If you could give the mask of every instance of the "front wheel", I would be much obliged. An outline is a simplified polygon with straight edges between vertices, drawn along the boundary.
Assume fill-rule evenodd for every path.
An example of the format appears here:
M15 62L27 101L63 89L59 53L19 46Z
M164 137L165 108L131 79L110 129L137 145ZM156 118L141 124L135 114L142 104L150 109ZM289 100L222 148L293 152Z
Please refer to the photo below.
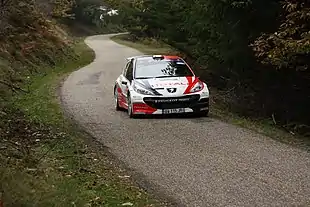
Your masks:
M130 118L135 118L136 117L134 113L133 112L133 106L132 106L130 94L128 94L127 97L128 110L128 114Z
M208 117L209 115L209 110L204 110L202 111L196 112L195 115L199 117Z
M209 115L209 110L204 110L206 111L201 111L200 114L202 117L208 117Z
M117 87L115 87L114 92L115 106L116 111L120 111L121 109L121 107L119 105L119 101Z

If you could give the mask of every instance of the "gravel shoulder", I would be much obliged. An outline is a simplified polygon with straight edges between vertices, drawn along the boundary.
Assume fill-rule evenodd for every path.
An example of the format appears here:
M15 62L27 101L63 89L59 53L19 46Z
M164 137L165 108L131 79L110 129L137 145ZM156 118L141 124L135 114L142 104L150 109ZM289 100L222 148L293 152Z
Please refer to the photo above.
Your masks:
M71 74L64 83L61 92L63 105L70 115L94 137L101 142L119 159L132 169L142 175L159 190L176 199L180 205L189 206L289 206L297 205L304 206L310 203L310 154L304 150L281 143L259 134L212 118L178 118L156 119L129 119L126 113L115 111L113 105L113 89L114 81L123 68L126 57L141 54L136 50L116 43L109 39L113 35L100 35L87 38L86 43L96 52L96 58L93 63Z

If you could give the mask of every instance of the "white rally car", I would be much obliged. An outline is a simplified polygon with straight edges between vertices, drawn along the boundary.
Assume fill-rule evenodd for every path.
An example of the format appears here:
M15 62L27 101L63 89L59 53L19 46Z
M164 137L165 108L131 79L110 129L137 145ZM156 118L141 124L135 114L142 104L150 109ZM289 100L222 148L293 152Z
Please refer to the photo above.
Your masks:
M130 117L134 117L140 114L165 114L186 113L188 112L195 113L201 116L207 116L209 112L209 91L207 85L198 78L187 63L181 58L177 56L153 55L143 55L127 58L126 65L122 73L117 79L115 83L114 90L115 104L116 110L126 109Z

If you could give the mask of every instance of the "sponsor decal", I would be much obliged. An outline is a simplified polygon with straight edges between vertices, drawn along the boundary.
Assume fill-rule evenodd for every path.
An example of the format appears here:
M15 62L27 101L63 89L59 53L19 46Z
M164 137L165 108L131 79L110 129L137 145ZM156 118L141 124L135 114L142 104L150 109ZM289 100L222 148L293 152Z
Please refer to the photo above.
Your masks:
M184 85L184 86L188 85L188 83L180 82L168 82L166 83L158 83L154 84L155 87L164 86L177 86L180 85L178 86Z
M169 103L173 102L186 101L190 101L190 98L176 98L174 99L161 99L153 100L155 103ZM152 100L147 100L147 101L151 101Z

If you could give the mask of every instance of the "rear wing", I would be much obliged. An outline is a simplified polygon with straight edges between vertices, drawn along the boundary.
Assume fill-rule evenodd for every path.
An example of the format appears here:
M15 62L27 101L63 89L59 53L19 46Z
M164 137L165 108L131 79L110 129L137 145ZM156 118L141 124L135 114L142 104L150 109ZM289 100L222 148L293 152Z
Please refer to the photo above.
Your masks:
M144 57L150 57L153 55L137 55L139 56L135 56L127 57L126 60L129 61L135 58Z
M126 60L127 62L131 60L137 56L133 56L131 57L127 57Z

